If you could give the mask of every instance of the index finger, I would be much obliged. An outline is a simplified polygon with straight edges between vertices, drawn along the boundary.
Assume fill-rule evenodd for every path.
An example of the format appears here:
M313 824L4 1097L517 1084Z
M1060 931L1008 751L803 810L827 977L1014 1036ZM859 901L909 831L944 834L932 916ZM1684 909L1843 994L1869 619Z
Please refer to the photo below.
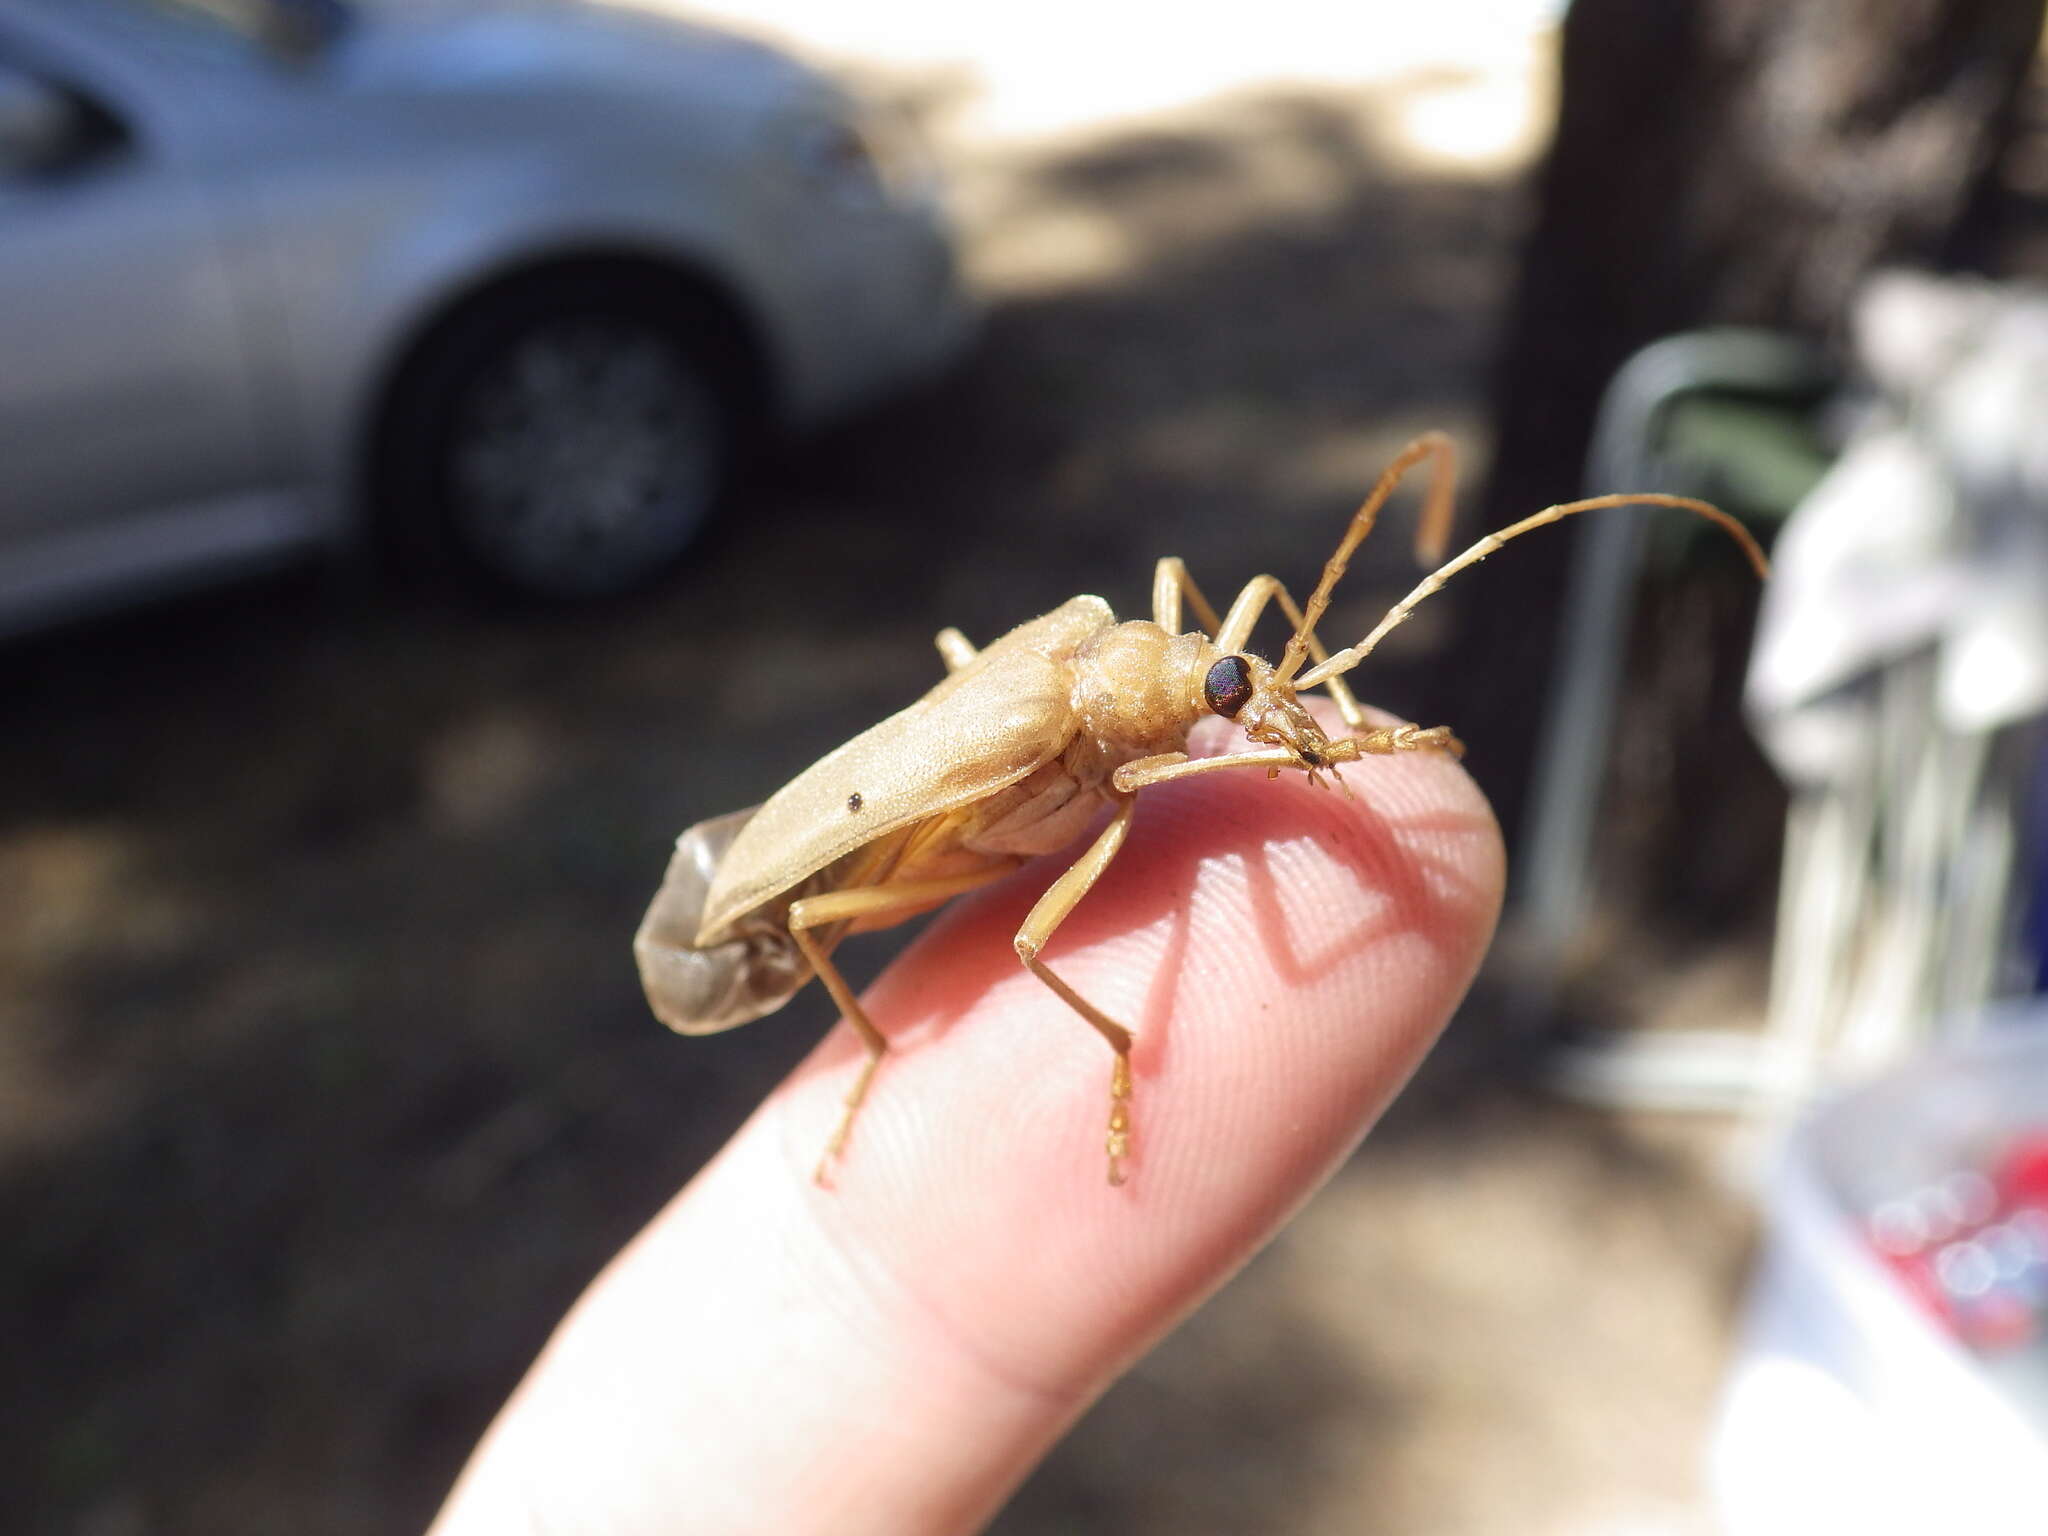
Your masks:
M1146 791L1125 850L1043 955L1076 990L1135 1030L1134 1147L1126 1185L1107 1186L1102 1152L1111 1053L1092 1029L1017 965L1010 938L1057 867L1037 867L946 912L871 989L865 1003L894 1046L829 1191L808 1179L860 1054L848 1031L835 1031L580 1302L480 1452L447 1516L539 1498L556 1520L631 1496L618 1529L925 1532L971 1529L1115 1373L1224 1280L1342 1158L1411 1072L1466 987L1492 929L1503 875L1498 833L1480 794L1448 758L1424 754L1368 760L1346 770L1357 799L1254 773L1217 773Z

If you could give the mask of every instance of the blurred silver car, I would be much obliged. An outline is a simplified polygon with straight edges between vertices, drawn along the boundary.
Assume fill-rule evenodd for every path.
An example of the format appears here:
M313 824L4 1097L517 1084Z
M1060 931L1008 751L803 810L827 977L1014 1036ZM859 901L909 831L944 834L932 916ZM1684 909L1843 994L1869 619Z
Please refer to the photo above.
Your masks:
M698 26L583 3L406 6L296 0L0 0L0 631L319 546L370 537L526 593L565 598L623 590L676 560L703 521L737 445L753 427L812 424L938 367L963 339L969 323L933 178L915 148L829 79L766 47Z

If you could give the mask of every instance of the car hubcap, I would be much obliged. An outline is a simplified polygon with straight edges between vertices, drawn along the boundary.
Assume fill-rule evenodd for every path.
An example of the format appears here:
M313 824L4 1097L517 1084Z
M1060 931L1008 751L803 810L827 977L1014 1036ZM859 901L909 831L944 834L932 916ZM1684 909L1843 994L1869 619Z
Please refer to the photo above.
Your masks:
M563 321L529 332L468 388L457 404L449 472L453 518L461 535L484 563L523 585L545 591L595 593L621 588L659 568L687 545L704 518L716 486L719 417L707 387L683 354L659 332L624 321L593 317Z

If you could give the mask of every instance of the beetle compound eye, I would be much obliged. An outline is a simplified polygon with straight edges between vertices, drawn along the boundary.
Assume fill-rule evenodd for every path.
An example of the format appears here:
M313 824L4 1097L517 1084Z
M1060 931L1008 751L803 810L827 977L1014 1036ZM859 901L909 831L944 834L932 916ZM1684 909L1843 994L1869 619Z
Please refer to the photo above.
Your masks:
M1251 697L1253 691L1249 667L1243 657L1232 655L1219 660L1208 670L1203 689L1205 703L1212 712L1227 719L1234 719Z

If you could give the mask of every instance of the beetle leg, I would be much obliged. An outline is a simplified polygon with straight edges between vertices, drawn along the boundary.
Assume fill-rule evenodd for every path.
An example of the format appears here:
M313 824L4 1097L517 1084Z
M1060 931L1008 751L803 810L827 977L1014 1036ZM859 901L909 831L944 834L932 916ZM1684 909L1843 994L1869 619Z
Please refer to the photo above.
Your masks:
M1117 769L1111 781L1119 793L1133 793L1142 788L1208 772L1248 766L1265 766L1270 769L1299 766L1296 757L1285 747L1265 747L1242 752L1203 758L1190 758L1181 753L1168 753L1127 763Z
M1131 1080L1130 1058L1132 1033L1086 1001L1037 957L1058 926L1088 892L1122 847L1137 803L1133 795L1121 798L1113 818L1081 858L1055 881L1034 906L1013 941L1021 962L1039 979L1102 1034L1115 1053L1111 1084L1111 1105L1106 1142L1109 1182L1114 1185L1123 1183L1122 1164L1129 1152Z
M1205 633L1213 634L1219 629L1219 621L1215 610L1188 574L1184 561L1178 556L1167 556L1157 561L1153 591L1153 617L1156 624L1170 635L1181 633L1183 597L1203 625Z
M1277 602L1298 634L1305 624L1304 614L1279 578L1261 574L1247 583L1236 598L1217 633L1216 646L1226 653L1239 653L1247 643L1268 602ZM1364 712L1341 675L1328 679L1327 690L1349 728L1355 731L1366 729ZM1311 633L1304 638L1308 655L1319 663L1328 653Z
M1454 757L1462 757L1465 748L1447 725L1425 729L1410 723L1391 727L1375 728L1353 738L1362 754L1390 754L1403 751L1436 749L1447 752Z
M958 628L949 626L936 634L934 642L949 673L959 671L973 661L979 652Z
M829 958L830 943L820 943L810 929L896 916L907 917L1013 872L1021 860L1006 859L992 866L953 878L903 882L802 897L790 903L787 922L790 934L848 1022L853 1026L867 1050L867 1057L845 1101L843 1115L814 1172L814 1180L823 1185L827 1167L843 1150L887 1044Z
M1276 776L1279 768L1301 766L1292 752L1283 747L1269 747L1203 758L1191 758L1181 753L1167 753L1126 763L1116 770L1111 782L1119 793L1134 793L1143 788L1209 772L1242 767L1266 766L1269 778ZM1465 748L1446 725L1424 729L1411 723L1370 729L1358 736L1345 739L1355 742L1360 755L1387 755L1404 751L1441 750L1461 758ZM1327 768L1335 776L1333 764Z

